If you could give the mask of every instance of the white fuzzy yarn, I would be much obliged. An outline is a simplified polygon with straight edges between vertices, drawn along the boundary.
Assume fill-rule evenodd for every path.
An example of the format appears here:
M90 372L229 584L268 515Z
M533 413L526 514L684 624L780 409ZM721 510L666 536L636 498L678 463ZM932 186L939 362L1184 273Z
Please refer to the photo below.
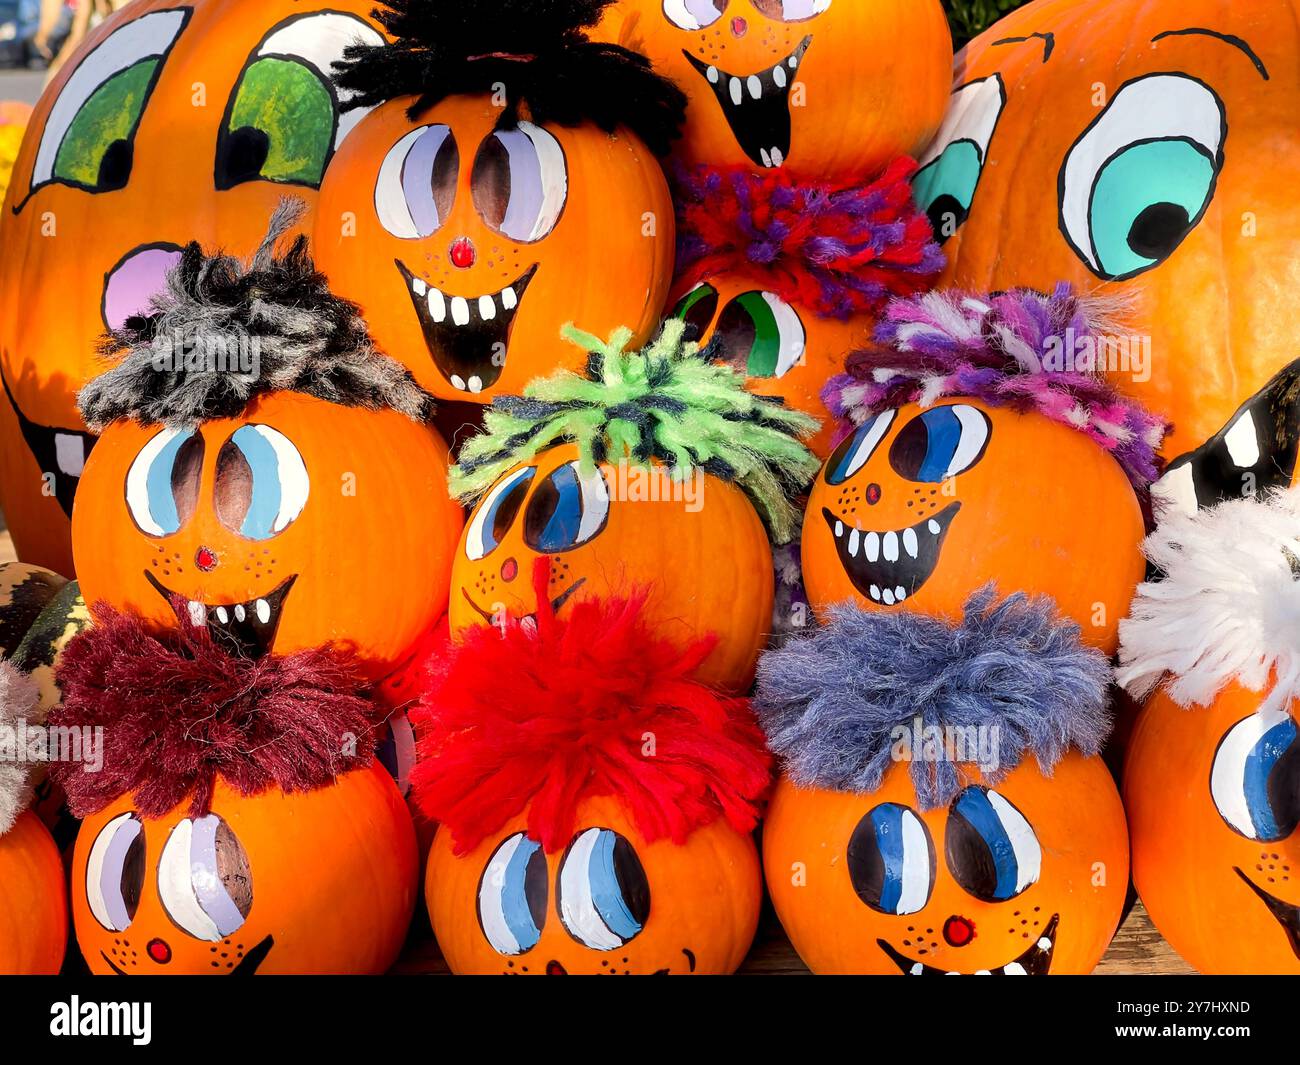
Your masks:
M36 683L27 675L5 660L0 660L0 728L15 729L22 722L35 722L39 693ZM20 813L30 804L32 763L23 761L5 761L0 754L0 836L8 832Z

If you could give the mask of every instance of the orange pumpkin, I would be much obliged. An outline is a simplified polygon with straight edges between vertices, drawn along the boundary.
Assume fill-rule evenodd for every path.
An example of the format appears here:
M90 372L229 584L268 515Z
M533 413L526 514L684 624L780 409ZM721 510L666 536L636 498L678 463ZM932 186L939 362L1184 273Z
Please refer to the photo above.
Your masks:
M455 855L449 830L441 828L435 838L426 873L426 900L442 954L456 974L598 975L725 974L736 971L752 944L762 899L759 859L752 839L719 820L695 830L681 846L667 839L647 843L617 799L595 797L579 804L578 828L568 846L549 850L526 834L527 817L515 817L501 832L462 857Z
M918 152L937 128L942 115L952 53L951 34L938 0L617 0L596 35L645 54L686 92L689 101L684 135L674 152L684 164L783 166L808 177L836 178L875 173L894 157Z
M1292 280L1289 264L1300 254L1300 228L1291 195L1275 195L1273 181L1300 157L1293 117L1300 102L1300 86L1287 74L1296 65L1296 0L1040 0L1017 9L973 43L958 58L953 103L916 182L917 196L949 240L945 283L982 291L1024 286L1047 288L1064 279L1118 298L1122 313L1110 365L1117 385L1175 423L1165 453L1175 457L1199 445L1295 356L1286 304Z
M1046 777L1031 758L990 788L973 767L971 781L947 807L919 811L906 764L890 767L878 789L866 794L799 788L783 777L772 799L762 834L766 880L776 911L798 954L814 972L826 974L937 975L951 974L1040 975L1088 974L1101 961L1120 919L1128 884L1128 850L1124 811L1110 774L1100 759L1071 752Z
M187 801L158 819L141 819L128 795L83 821L73 861L73 913L78 943L92 973L125 975L382 974L397 959L413 910L419 874L415 838L408 812L390 777L375 766L345 774L332 786L289 796L276 789L248 798L218 781L210 814L193 817Z
M0 881L5 885L0 897L0 975L56 975L62 966L68 935L68 900L65 874L58 849L49 831L34 813L28 811L20 814L9 831L0 835Z
M163 624L202 624L238 652L282 654L337 641L352 645L374 680L401 666L424 631L446 610L451 555L461 530L461 511L446 497L447 448L434 431L395 412L344 407L300 393L282 392L256 397L241 417L209 420L188 431L118 421L108 427L88 464L74 522L74 545L85 602L103 602Z
M242 253L257 245L267 215L287 190L312 198L336 150L361 115L340 113L339 94L330 81L330 64L352 40L383 40L369 22L370 0L194 0L181 6L165 0L140 0L100 23L60 71L34 111L0 224L0 371L8 397L0 405L0 499L20 557L72 575L69 521L77 485L93 441L76 409L76 393L96 371L97 342L103 331L144 310L184 243L194 238Z

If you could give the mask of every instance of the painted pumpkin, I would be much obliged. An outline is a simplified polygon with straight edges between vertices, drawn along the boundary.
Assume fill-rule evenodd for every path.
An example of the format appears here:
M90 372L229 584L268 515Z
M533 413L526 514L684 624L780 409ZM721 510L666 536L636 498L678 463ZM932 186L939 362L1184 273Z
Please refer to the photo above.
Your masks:
M940 124L953 46L944 12L937 0L618 0L597 34L646 55L688 94L687 124L675 155L686 164L778 166L815 178L855 176L876 172L895 156L918 153Z
M943 283L984 291L1023 286L1046 288L1064 279L1118 298L1121 324L1106 362L1117 385L1175 423L1165 454L1180 456L1216 431L1235 409L1295 358L1288 313L1279 313L1292 280L1290 266L1300 252L1300 227L1291 197L1270 194L1274 176L1294 166L1300 147L1292 118L1300 101L1300 86L1287 74L1296 65L1295 0L1039 0L1018 9L970 45L957 61L955 92L943 128L921 161L925 167L916 183L918 198L946 236L950 265Z
M117 421L106 430L88 465L74 523L74 546L85 600L135 612L160 624L201 624L233 651L258 656L271 651L281 655L338 640L352 646L374 680L403 664L420 637L445 611L451 555L461 530L461 512L446 496L447 447L432 430L397 413L339 406L301 393L283 392L256 397L241 417L209 420L188 431Z
M342 150L324 185L314 235L316 258L339 294L360 304L379 346L406 365L426 389L440 398L480 403L521 390L528 381L561 365L576 366L576 351L560 338L561 326L573 319L602 334L628 323L641 341L647 339L667 298L673 259L673 212L664 175L650 151L627 130L612 136L592 126L501 125L502 109L488 96L464 95L442 101L414 122L407 115L410 98L384 104L365 120ZM603 263L602 270L575 270L576 263Z
M336 150L361 116L341 113L329 66L354 39L377 43L383 38L365 19L373 5L367 0L330 3L290 0L140 0L101 23L55 77L35 111L14 174L0 233L0 370L8 397L0 406L0 499L20 557L72 575L69 523L75 491L94 440L76 410L76 393L95 372L99 336L144 310L187 241L196 239L242 253L255 247L274 204L287 192L312 199Z
M970 594L991 581L1005 594L1015 591L1049 594L1062 611L1082 627L1084 641L1112 654L1117 646L1117 629L1144 571L1140 547L1145 525L1136 496L1120 465L1082 433L1034 412L1021 413L977 400L944 400L925 410L914 404L880 413L842 442L820 473L809 496L802 542L803 575L811 604L818 613L849 599L871 609L908 609L956 617Z
M34 813L28 811L20 814L10 830L0 835L0 882L4 885L0 895L0 975L56 975L62 966L68 938L68 897L65 873L58 849L50 832Z
M762 834L767 886L781 922L801 958L818 974L938 975L950 974L1053 975L1090 973L1105 953L1120 919L1128 884L1128 849L1124 810L1109 772L1099 758L1071 752L1045 777L1031 758L991 788L976 776L945 808L919 811L906 764L891 767L877 791L866 794L799 788L783 777L772 799Z
M500 833L461 858L454 854L449 830L438 830L426 871L426 900L442 954L456 974L597 975L727 974L739 968L754 938L762 897L759 859L752 840L721 821L696 829L681 846L667 839L647 844L618 801L590 798L577 809L579 826L568 846L548 850L526 833L526 817L515 817Z
M415 837L405 805L386 771L377 766L345 774L333 786L290 796L275 789L247 798L218 782L210 814L193 818L187 802L157 820L140 818L128 795L85 820L78 839L73 868L73 912L78 942L92 973L125 975L382 974L397 958L413 911L418 877Z

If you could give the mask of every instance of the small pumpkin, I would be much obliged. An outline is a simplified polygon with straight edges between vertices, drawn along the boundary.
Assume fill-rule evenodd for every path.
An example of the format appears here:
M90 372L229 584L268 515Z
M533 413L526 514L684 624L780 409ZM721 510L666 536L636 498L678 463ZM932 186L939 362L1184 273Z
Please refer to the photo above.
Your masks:
M893 157L918 153L939 126L950 76L952 41L945 14L938 0L619 0L610 10L597 34L646 55L688 94L687 123L674 155L689 165L746 165L752 168L784 168L808 178L842 178L877 172Z
M683 342L684 323L675 320L645 352L628 352L629 331L618 333L607 343L574 331L571 337L591 354L585 377L564 373L530 385L522 399L501 399L487 412L487 433L467 441L452 472L452 491L467 499L478 498L452 565L451 631L536 616L543 605L561 612L586 599L626 595L643 588L648 594L646 616L660 635L688 643L709 631L717 638L700 679L733 692L746 689L770 627L774 585L771 545L757 503L779 540L792 534L794 511L787 500L817 464L797 438L814 424L811 419L748 392L734 369L705 362L696 344ZM540 602L530 581L535 564L550 560L548 587Z
M331 64L350 42L382 40L370 21L371 0L191 0L142 0L100 22L57 73L33 113L0 226L0 371L7 397L0 404L0 502L20 557L72 576L69 520L77 487L95 438L78 414L75 395L100 370L95 356L100 335L145 311L187 241L218 242L235 254L251 252L262 235L264 220L288 187L313 203L322 176L360 115L340 113L347 96L330 82Z
M380 15L395 44L352 52L338 83L357 93L356 102L379 104L342 150L323 188L313 242L320 262L339 294L360 304L380 346L407 365L422 385L439 398L480 404L521 390L529 380L575 359L558 334L572 316L603 334L630 323L638 341L648 340L667 296L673 258L673 218L667 184L651 148L663 149L681 111L677 93L635 57L588 43L581 32L604 4L594 0L555 7L496 0L446 10L419 0L396 0ZM600 269L576 270L578 262L603 264Z

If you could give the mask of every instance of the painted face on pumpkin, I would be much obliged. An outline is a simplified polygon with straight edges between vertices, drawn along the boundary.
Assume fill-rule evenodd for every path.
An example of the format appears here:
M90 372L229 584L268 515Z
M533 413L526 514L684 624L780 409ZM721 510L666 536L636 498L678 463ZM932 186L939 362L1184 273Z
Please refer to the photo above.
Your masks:
M920 811L905 765L895 765L876 792L863 795L797 789L784 779L779 785L764 831L764 857L768 881L779 915L801 957L818 973L1034 975L1090 972L1103 954L1118 923L1127 885L1128 854L1123 808L1101 760L1071 754L1048 779L1032 764L1022 765L993 786L973 782L942 808ZM805 867L804 882L792 888L791 869Z
M951 55L951 38L939 4L912 0L623 0L614 5L596 34L644 53L683 89L689 99L687 128L677 153L685 162L790 169L806 174L833 177L877 171L894 156L918 151L938 125ZM890 87L908 84L907 101L900 100ZM889 41L908 40L906 49L889 47Z
M1293 0L1274 5L1266 16L1247 4L1229 9L1210 0L1077 1L1033 4L1012 13L964 52L949 112L915 182L918 201L930 214L950 261L941 284L981 292L1033 286L1046 291L1061 281L1122 296L1123 331L1150 348L1146 355L1120 352L1109 362L1115 384L1174 422L1166 454L1180 455L1198 446L1294 358L1293 344L1279 324L1275 292L1290 283L1283 265L1291 260L1298 219L1291 197L1271 193L1271 174L1294 158L1293 139L1277 136L1297 107L1296 85L1278 73L1294 66Z
M408 367L425 388L441 398L479 402L521 390L529 380L577 357L573 348L560 339L560 330L571 318L598 332L629 324L645 337L665 298L672 253L671 209L663 174L650 152L629 134L607 135L588 125L571 129L501 123L501 110L489 98L461 96L439 103L413 125L406 112L409 101L386 105L365 121L326 182L315 237L317 260L339 294L362 305L378 344ZM573 264L579 261L605 263L585 281Z
M810 493L803 534L803 571L811 603L817 611L850 599L875 610L910 609L959 617L966 598L984 585L994 581L1006 594L1013 590L1052 595L1061 611L1081 624L1085 641L1113 652L1118 625L1144 572L1139 547L1145 529L1136 497L1121 467L1083 434L1036 414L1021 414L975 401L953 400L925 409L915 406L881 412L844 441L827 462ZM1098 520L1115 522L1113 536L1097 536Z
M76 413L75 394L95 372L98 337L144 311L189 240L219 243L237 255L253 250L264 231L264 220L284 194L313 198L336 150L361 117L361 112L342 114L329 69L350 42L383 40L365 18L371 5L346 0L329 8L284 0L200 0L189 5L146 0L102 23L62 71L37 107L17 164L0 234L7 251L0 269L0 370L7 398L0 421L3 505L20 554L70 574L67 524L85 461L95 441Z
M232 652L255 657L344 641L355 647L369 673L379 678L398 666L445 607L448 558L460 533L461 513L445 496L446 447L432 431L392 412L368 412L289 393L255 399L243 418L209 421L190 431L115 422L91 460L74 524L74 544L86 602L104 601L164 624L202 625Z

